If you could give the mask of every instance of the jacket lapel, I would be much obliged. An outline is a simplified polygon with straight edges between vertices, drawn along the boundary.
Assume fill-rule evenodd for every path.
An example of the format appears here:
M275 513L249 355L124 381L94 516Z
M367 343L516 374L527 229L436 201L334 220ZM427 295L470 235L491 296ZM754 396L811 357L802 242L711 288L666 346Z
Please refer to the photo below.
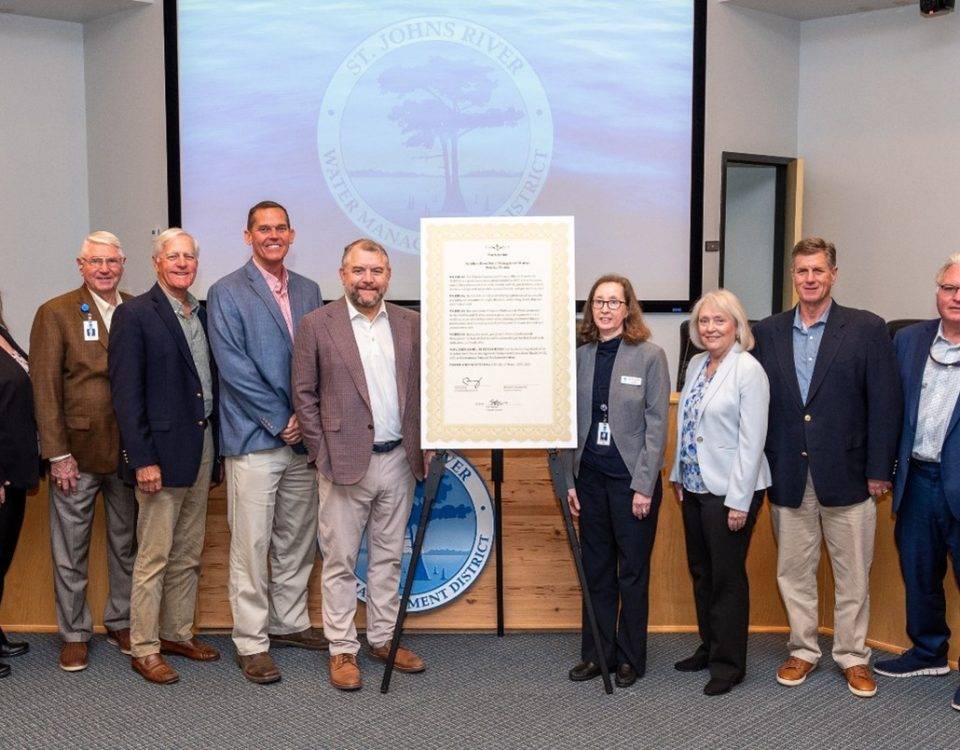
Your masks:
M787 384L789 390L799 407L803 407L803 402L796 373L793 346L793 316L789 314L782 314L777 322L778 330L774 338L777 361L781 371L782 381Z
M912 386L905 405L910 425L915 432L917 424L920 397L922 390L923 373L928 359L930 348L936 335L939 325L937 321L931 321L931 326L920 336L916 338L913 349L909 353L909 375L907 380Z
M157 283L150 290L151 299L158 315L175 341L180 352L195 376L199 379L195 363L181 325L166 295ZM199 314L195 312L191 314Z
M246 266L247 277L254 291L261 299L278 326L288 349L292 355L293 345L286 322L273 293L268 286L260 270L251 259ZM287 294L291 296L291 313L293 310L292 295L289 285ZM298 319L294 318L295 325Z
M408 329L410 324L402 320L399 315L391 315L392 311L388 305L387 312L394 346L399 412L401 419L404 413L407 393L408 381L411 368L410 357L412 348L405 343L413 339Z
M340 353L344 367L353 380L357 389L368 408L373 412L362 363L349 315L349 310L343 297L324 308L328 313L326 317L327 325L336 347Z
M92 294L84 284L79 291L80 303L86 303L90 309L90 314L98 325L98 342L107 350L109 342L109 332L102 317L98 306ZM80 304L77 304L77 311L80 321L87 320L87 315L80 310Z
M833 301L819 348L807 398L807 403L811 403L818 389L822 383L828 370L840 348L842 342L846 320L846 310Z
M710 401L719 391L722 384L728 377L735 366L736 360L742 350L740 343L735 343L730 351L723 359L713 377L708 384L701 401L698 418L698 422L702 417Z

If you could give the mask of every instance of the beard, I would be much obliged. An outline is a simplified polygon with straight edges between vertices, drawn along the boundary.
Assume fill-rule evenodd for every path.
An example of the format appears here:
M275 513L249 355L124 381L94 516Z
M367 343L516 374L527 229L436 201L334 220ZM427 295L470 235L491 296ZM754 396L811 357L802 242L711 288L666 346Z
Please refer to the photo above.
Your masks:
M348 297L355 308L361 309L369 309L378 307L383 299L384 292L379 290L353 288L348 291ZM375 296L372 300L365 301L360 297L360 292L373 292Z

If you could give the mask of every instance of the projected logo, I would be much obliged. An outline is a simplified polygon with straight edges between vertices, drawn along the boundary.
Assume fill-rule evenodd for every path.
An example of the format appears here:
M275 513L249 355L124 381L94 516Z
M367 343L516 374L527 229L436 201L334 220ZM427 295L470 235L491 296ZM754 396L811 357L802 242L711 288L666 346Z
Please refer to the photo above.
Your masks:
M437 497L432 508L421 557L417 569L408 611L417 612L427 611L452 601L465 592L481 573L490 555L493 537L493 515L491 497L472 463L450 451ZM401 591L410 565L412 548L423 504L423 483L419 482L412 509L405 531L405 546L401 569ZM368 562L367 536L364 532L356 567L359 600L366 601L366 582Z
M466 20L448 17L422 17L396 23L376 32L355 47L336 71L324 95L318 126L318 152L323 175L331 196L354 225L389 248L412 253L419 252L419 221L421 217L512 215L526 215L543 188L550 166L553 144L553 125L549 104L540 79L527 60L497 32Z

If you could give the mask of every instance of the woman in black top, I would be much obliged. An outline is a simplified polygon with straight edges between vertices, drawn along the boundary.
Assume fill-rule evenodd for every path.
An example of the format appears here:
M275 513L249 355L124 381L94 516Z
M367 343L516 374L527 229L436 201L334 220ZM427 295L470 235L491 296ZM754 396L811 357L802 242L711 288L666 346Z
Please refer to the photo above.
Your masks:
M0 480L0 601L2 601L4 579L13 558L24 517L26 493L37 485L39 464L37 436L32 388L28 374L27 356L10 335L0 314L0 416ZM18 656L28 651L28 643L9 641L0 629L0 658ZM0 661L0 677L6 677L10 671L9 665Z

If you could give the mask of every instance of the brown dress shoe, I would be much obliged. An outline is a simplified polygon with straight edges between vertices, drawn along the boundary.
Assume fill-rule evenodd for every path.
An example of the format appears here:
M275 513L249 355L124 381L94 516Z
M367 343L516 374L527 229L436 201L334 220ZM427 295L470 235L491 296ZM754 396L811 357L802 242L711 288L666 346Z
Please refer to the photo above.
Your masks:
M220 654L216 648L192 638L186 641L172 641L160 639L160 654L179 655L197 661L205 662L219 660Z
M121 653L127 655L131 655L130 632L129 627L117 630L107 630L107 634L106 639L108 643L119 648Z
M776 676L777 681L782 685L787 686L796 686L804 682L807 676L817 665L797 657L790 656L779 669Z
M142 658L134 657L131 658L131 663L132 669L138 673L148 681L157 684L171 684L176 682L180 679L178 673L168 665L159 653L154 653Z
M842 670L847 681L848 687L852 693L860 697L873 697L877 691L877 685L871 673L869 666L865 664L859 664Z
M281 680L281 674L269 653L265 651L249 655L236 654L236 662L243 672L244 676L250 681L257 684L269 684Z
M65 671L72 672L80 671L84 669L88 666L88 647L86 642L65 642L62 647L59 658L59 667Z
M418 673L425 671L425 663L420 657L410 650L400 645L395 658L394 667L397 671L408 673ZM373 657L383 662L388 660L390 648L390 644L388 643L380 647L369 646L368 653Z
M355 654L345 653L331 655L329 661L330 681L333 686L341 690L347 691L360 689L362 685L360 672Z
M292 647L310 650L327 650L330 645L322 630L311 627L303 631L289 634L269 634L269 639L271 647Z

